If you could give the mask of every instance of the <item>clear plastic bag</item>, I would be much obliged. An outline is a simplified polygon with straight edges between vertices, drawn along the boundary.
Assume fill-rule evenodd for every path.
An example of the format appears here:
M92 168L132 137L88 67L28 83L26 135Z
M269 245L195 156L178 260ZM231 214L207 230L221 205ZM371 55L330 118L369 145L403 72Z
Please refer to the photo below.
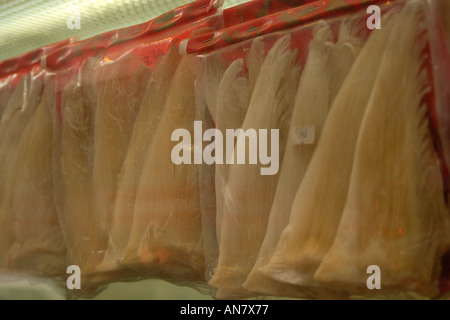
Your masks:
M351 3L355 8L351 13L344 12L345 5L331 1L316 7L311 5L253 21L218 32L189 39L183 48L189 53L197 53L203 61L206 87L220 88L209 92L228 105L222 106L209 95L200 98L199 108L211 114L203 117L206 127L220 129L219 108L231 108L233 99L239 100L239 90L232 93L229 101L221 98L220 83L225 82L227 70L238 69L234 82L249 79L248 69L239 70L249 49L251 39L262 33L264 43L272 44L286 34L293 38L291 47L299 49L298 60L309 88L301 80L297 97L298 110L317 110L316 102L327 97L330 113L322 116L320 121L311 119L313 113L305 111L302 117L292 116L287 147L285 154L280 143L281 172L284 177L276 182L277 196L272 204L273 195L262 193L271 185L249 176L254 168L230 164L228 176L220 171L228 166L216 162L214 172L208 168L201 169L206 177L201 197L205 210L202 215L208 230L204 230L206 259L210 261L207 277L211 286L219 289L215 296L221 298L254 296L264 294L308 298L342 298L357 295L381 295L392 298L410 291L429 297L437 297L447 270L445 257L448 250L449 215L447 200L448 173L441 143L445 146L446 119L445 102L448 91L437 79L444 79L445 72L437 72L435 67L448 64L448 58L442 54L442 39L433 26L431 6L424 1L396 1L390 4L373 2L381 8L381 30L367 30L368 13L355 0ZM367 269L370 265L379 266L385 278L381 291L372 291L366 286L369 275ZM260 114L252 115L253 119L274 115L263 110L264 100L261 93L251 96L250 105L257 100ZM416 60L401 59L400 50L410 53L418 51ZM277 53L279 68L269 74L274 77L282 68L282 53ZM239 171L235 185L230 179L233 166ZM279 21L284 20L301 26L289 29ZM266 84L264 94L280 88ZM396 154L388 150L393 142L398 143ZM222 114L227 120L234 117L229 109ZM312 65L319 71L318 60L324 65L315 77ZM369 133L376 120L379 133ZM313 59L318 56L316 46L323 46L321 58ZM427 50L431 47L438 53L431 58ZM308 159L302 170L299 166L304 156ZM327 23L330 27L329 36L324 36ZM243 204L250 201L256 198L246 210ZM398 77L395 85L386 79ZM403 39L400 33L407 33L410 40ZM301 23L312 20L311 24L302 27ZM383 161L393 161L383 169ZM267 200L268 213L262 208ZM238 87L245 91L245 81ZM332 15L331 8L341 12ZM362 248L363 244L371 242L371 246ZM411 26L401 31L403 24ZM214 181L215 187L205 185ZM298 150L297 158L291 150ZM251 230L259 230L259 237Z

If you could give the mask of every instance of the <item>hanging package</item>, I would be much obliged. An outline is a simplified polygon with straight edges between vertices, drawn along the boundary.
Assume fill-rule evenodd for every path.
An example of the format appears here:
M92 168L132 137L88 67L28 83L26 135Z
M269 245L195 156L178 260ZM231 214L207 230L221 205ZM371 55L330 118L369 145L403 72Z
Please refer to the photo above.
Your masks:
M432 19L436 14L433 6L423 1L401 1L372 1L380 8L382 29L369 30L366 7L356 0L345 4L335 1L317 2L188 39L181 48L185 52L198 55L202 62L203 75L199 82L198 107L203 129L215 129L214 133L204 132L203 141L215 141L203 149L212 158L200 171L203 230L209 285L218 289L215 297L222 298L270 295L303 298L337 298L377 294L391 297L412 291L427 297L436 297L444 291L447 268L445 254L449 250L448 171L444 155L446 151L443 133L448 124L443 110L448 89L436 83L434 79L445 79L446 73L432 68L448 63L448 56L443 55L442 37ZM368 268L373 265L387 272L380 290L373 291L367 286ZM272 175L263 175L264 169L270 170L274 152L278 153L279 169ZM273 147L270 134L273 129L278 129L277 148ZM300 76L297 87L295 78L288 78L292 71ZM409 61L400 57L417 52ZM391 80L394 75L400 78L393 84ZM395 92L388 94L386 86Z

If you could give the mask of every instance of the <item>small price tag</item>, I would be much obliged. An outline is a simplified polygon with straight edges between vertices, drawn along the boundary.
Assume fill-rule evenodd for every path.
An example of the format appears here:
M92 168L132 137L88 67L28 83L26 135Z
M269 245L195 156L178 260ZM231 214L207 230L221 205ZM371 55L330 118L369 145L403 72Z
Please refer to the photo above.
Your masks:
M291 129L292 139L294 145L309 144L314 144L315 142L315 126L313 125L304 125L300 126L295 126Z

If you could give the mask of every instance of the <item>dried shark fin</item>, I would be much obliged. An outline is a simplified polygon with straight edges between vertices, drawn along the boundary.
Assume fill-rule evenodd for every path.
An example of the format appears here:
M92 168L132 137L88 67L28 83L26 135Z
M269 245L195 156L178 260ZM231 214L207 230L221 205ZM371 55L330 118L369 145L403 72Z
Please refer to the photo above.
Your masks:
M99 288L98 284L94 282L92 272L98 261L98 254L103 233L96 226L97 221L92 210L91 183L94 151L93 146L94 118L98 92L98 80L100 59L96 57L91 57L82 64L78 71L63 89L61 97L61 113L59 117L56 111L56 106L52 107L54 111L54 131L53 154L54 178L54 197L62 229L67 245L67 265L78 265L82 271L81 276L82 290L68 290L68 297L74 299L91 294Z
M104 80L98 98L95 112L94 135L94 149L92 183L92 211L97 223L92 226L98 229L96 233L100 236L95 242L96 246L91 248L98 255L97 260L101 261L108 244L108 236L111 226L112 213L117 185L123 162L125 158L137 115L150 71L142 62L139 56L128 54L113 63L103 65L103 71L98 78Z
M264 43L261 37L253 40L245 60L248 71L248 79L237 76L241 73L242 60L235 60L227 70L227 77L222 78L217 98L218 114L216 126L220 129L222 133L226 133L226 129L236 129L241 128L243 122L247 111L252 94L264 60ZM225 164L216 166L215 180L216 184L216 225L218 244L220 242L223 214L223 204L224 192L228 178L229 166L224 160Z
M83 270L90 270L95 262L95 254L92 254L92 248L95 248L98 235L92 227L96 221L91 209L91 184L93 147L92 143L93 121L96 99L88 93L95 90L95 84L86 77L93 78L97 75L97 60L86 60L80 71L65 87L62 93L61 112L61 125L55 120L54 158L55 168L55 197L60 218L68 247L68 259L69 263L77 265Z
M237 59L231 64L225 72L220 83L217 98L216 127L221 133L225 133L227 129L237 129L241 127L245 117L249 103L249 95L248 80L239 76L243 73L244 63L242 59ZM218 243L220 243L222 225L224 196L228 175L230 165L226 164L224 157L227 155L223 155L222 164L216 164L215 173L216 197L216 228Z
M428 81L426 71L421 69L427 57L423 53L425 42L418 37L425 30L421 25L424 10L422 2L413 0L407 3L399 16L388 41L374 88L361 127L356 149L348 196L343 215L335 241L316 273L315 278L321 281L353 286L363 292L367 291L366 285L367 277L366 268L371 265L378 265L382 271L382 290L387 292L410 290L431 297L437 294L441 258L450 244L448 232L450 228L449 219L444 197L443 184L439 161L434 148L427 116L427 106L423 103Z
M353 155L360 126L376 77L384 47L390 34L392 18L384 21L382 30L374 30L352 67L331 107L324 126L320 140L294 199L288 225L283 232L276 249L269 263L261 271L271 278L283 282L299 285L305 285L313 282L313 275L333 241L345 202L351 172Z
M367 24L362 24L360 19L355 18L355 17L351 15L343 18L340 24L338 36L339 42L344 42L350 39L356 40L362 38L367 38L369 30L366 25Z
M26 76L19 84L14 92L12 97L6 107L2 119L2 123L1 130L4 132L1 138L2 144L0 147L0 157L3 163L1 168L4 170L1 174L2 177L7 174L13 159L12 155L17 147L18 142L26 125L30 120L33 114L40 102L43 91L43 81L39 78L34 78L30 76ZM0 183L0 197L4 191L2 188L4 185ZM3 183L6 181L6 177L2 179Z
M147 155L146 151L152 143L154 134L159 123L168 95L173 76L178 64L180 57L174 45L163 58L150 78L141 105L136 121L135 127L130 142L119 180L113 212L111 233L109 239L109 246L102 264L96 270L113 270L119 267L119 262L125 249L129 239L133 220L133 215L135 204L135 197L143 167Z
M339 40L333 48L330 59L330 92L330 100L334 101L357 56L358 56L363 46L363 40L357 36L356 28L353 20L346 20L341 23L339 35Z
M15 89L5 108L2 118L0 129L0 157L1 161L0 170L0 204L5 191L5 186L10 167L13 162L13 155L16 149L21 136L24 129L31 117L35 108L26 108L26 95L29 94L30 78L29 76L25 76ZM35 100L39 100L39 96L34 96Z
M169 142L175 129L185 128L193 137L193 132L195 116L195 95L194 82L196 74L197 62L196 58L192 56L183 56L176 70L161 119L147 153L136 195L132 230L122 263L136 268L148 276L159 276L167 280L182 280L188 283L204 282L204 252L202 238L202 223L201 218L197 166L189 164L175 165L171 159L173 144ZM183 151L191 155L191 142L182 137Z
M53 125L51 112L47 104L48 93L44 93L37 108L22 134L15 155L15 161L11 169L12 173L9 177L7 186L8 192L8 202L3 203L2 210L11 210L13 217L12 225L13 229L14 241L8 253L8 262L10 269L30 275L49 276L64 275L66 264L66 249L64 239L60 227L53 198L53 184L52 143ZM46 84L46 90L51 90L51 86Z
M211 115L214 122L216 122L217 102L217 96L220 82L226 67L225 63L221 57L212 56L212 57L206 60L205 73L204 77L202 80L203 88L203 92L206 105L209 110Z
M285 152L275 195L270 214L267 231L259 253L258 259L244 285L248 290L256 292L279 295L291 295L303 297L306 295L299 288L275 281L267 277L258 270L267 264L275 249L281 234L289 221L289 216L295 195L306 171L314 151L331 104L330 89L331 76L330 71L330 58L337 45L332 44L333 37L330 26L325 21L319 21L314 27L312 40L309 45L309 52L299 85L296 98ZM314 126L316 140L311 144L304 144L295 137L295 129L301 129L304 125Z
M262 65L264 61L264 42L261 36L253 40L246 59L246 63L248 71L249 92L249 96L251 97L255 88L256 84Z
M15 164L15 154L24 131L31 119L36 108L40 101L42 92L43 85L41 79L33 79L29 76L25 76L19 83L14 90L3 113L0 128L1 135L0 140L0 208L3 204L3 202L7 202L6 207L0 211L0 234L2 234L2 241L0 241L0 267L6 265L6 261L7 253L13 241L11 230L12 220L12 212L9 208L11 199L11 191L7 187L10 176L16 174L12 169ZM33 90L30 89L31 85L33 85Z
M101 68L100 69L102 56L93 56L84 62L81 68L79 77L84 103L89 110L91 114L90 119L91 119L90 130L90 143L91 149L93 148L94 140L95 115L97 103L98 96L104 82L100 81L99 76ZM92 175L92 167L94 155L92 151L91 152L89 157L90 169Z
M62 90L60 115L58 115L56 105L52 105L54 126L53 154L54 182L54 197L58 215L67 246L67 265L78 265L82 271L81 276L82 290L70 290L66 293L72 299L89 294L98 288L97 284L93 285L91 272L98 262L97 251L99 239L102 234L95 226L97 222L92 211L91 183L93 158L93 137L95 109L97 102L97 90L100 58L91 57L82 64L75 75L69 81Z
M226 162L225 154L220 154L220 159L216 159L216 164L214 167L206 166L201 167L200 178L203 229L205 249L207 280L212 277L218 258L218 245L221 233L222 225L222 217L224 190L228 176L228 172L229 166ZM245 75L244 63L244 59L238 59L233 61L223 74L219 84L216 100L216 112L214 122L211 126L217 129L224 135L227 129L237 129L241 127L248 107L251 94L249 86L249 81ZM264 51L264 46L260 38L252 42L250 48L246 53L245 59L248 71L248 78L253 78L255 83L262 63ZM201 105L202 96L196 98L198 104ZM204 126L204 131L210 122L206 119ZM215 59L216 55L211 56L205 59ZM196 109L200 112L203 108L201 107ZM206 116L198 115L198 119ZM212 183L215 187L210 187Z
M261 175L260 166L248 163L231 165L225 193L223 216L223 225L220 248L219 264L213 277L209 282L210 286L231 291L244 291L242 286L255 261L266 230L268 217L275 191L278 174L270 175ZM290 117L297 87L299 71L297 67L293 67L296 53L289 50L290 36L285 36L276 42L263 63L242 128L244 132L248 129L267 129L276 128L280 129L280 154L283 154ZM249 159L249 147L246 143L245 149L246 159Z
M0 126L0 178L0 206L3 202L8 172L5 166L7 160L8 151L11 147L11 143L7 137L8 133L8 123L9 117L5 121L4 116L8 109L20 109L23 103L26 77L24 77L15 88L3 111ZM7 261L7 253L12 243L12 234L10 230L11 220L11 214L10 210L0 210L0 233L2 236L2 241L0 241L0 268L5 268ZM13 145L18 143L16 142L20 137L14 139L15 143ZM10 157L12 157L12 153L11 151Z

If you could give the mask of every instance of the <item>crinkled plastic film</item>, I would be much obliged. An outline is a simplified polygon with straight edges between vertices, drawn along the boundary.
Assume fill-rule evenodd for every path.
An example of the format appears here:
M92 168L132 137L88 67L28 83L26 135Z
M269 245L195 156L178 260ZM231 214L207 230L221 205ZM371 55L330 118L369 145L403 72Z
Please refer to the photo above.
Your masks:
M52 124L51 111L47 102L50 88L44 84L42 73L26 75L15 89L3 114L2 129L2 184L1 219L2 236L2 264L6 272L17 273L25 276L36 277L44 276L51 277L61 277L65 272L66 261L65 259L66 249L53 201L52 160L52 146L50 142L52 138Z
M201 0L179 8L145 24L104 34L64 48L46 58L45 65L54 85L53 114L55 132L53 161L54 165L55 200L68 249L68 264L80 267L83 285L81 290L68 292L71 298L95 295L110 282L137 280L156 277L197 287L204 274L203 264L197 257L204 258L201 243L194 260L196 276L189 278L183 265L190 251L181 256L184 247L177 248L175 244L185 242L174 237L181 232L167 230L165 238L149 241L148 254L144 251L148 246L144 240L154 223L148 226L144 223L158 216L163 217L167 206L174 201L170 193L156 201L164 205L159 214L142 208L142 204L152 204L150 195L158 196L161 185L150 186L152 179L145 176L145 171L152 176L157 172L167 174L158 163L168 159L156 150L166 145L162 137L153 138L159 130L164 115L165 123L169 123L173 112L166 103L170 103L177 109L179 101L166 102L178 92L173 86L174 73L178 74L179 83L193 84L193 76L183 79L186 70L176 71L181 58L178 53L177 42L193 33L199 33L216 28L222 24L214 1ZM201 231L180 225L181 231L198 237ZM161 221L159 229L163 232L176 221L176 217L168 222ZM173 265L164 261L169 255L175 258ZM180 100L186 93L179 91ZM181 183L179 190L188 187Z
M382 9L382 30L368 30L366 26L367 14L363 9L332 15L322 20L320 15L314 16L311 24L257 37L258 33L244 32L264 22L245 22L241 28L220 31L210 38L206 35L190 39L185 48L188 53L200 52L203 68L197 107L203 116L203 127L219 129L225 137L225 129L249 129L244 122L254 103L261 114L251 118L274 117L274 111L265 111L263 93L281 88L274 83L269 85L278 72L282 72L284 55L293 52L300 77L295 99L283 108L287 114L292 106L287 141L283 142L283 128L271 125L266 128L280 128L280 169L270 192L270 181L250 172L255 168L240 164L215 164L214 170L204 165L200 174L205 184L201 189L204 240L208 279L216 298L237 298L266 295L321 299L377 296L395 298L422 296L436 299L448 290L449 212L448 208L447 132L448 89L445 85L448 71L448 61L443 34L436 16L436 7L425 1L396 1L389 3L375 1ZM251 52L261 44L263 49L261 71L256 82L266 89L249 95L252 69ZM382 275L382 290L369 290L366 283L369 265L379 265ZM283 36L289 39L290 45L277 53L277 68L268 72L268 58ZM415 58L404 60L399 50L415 53ZM388 80L395 75L400 78L395 85ZM255 121L251 128L260 129ZM388 94L387 86L396 93ZM313 142L308 141L313 130ZM402 49L398 47L403 36ZM296 67L291 65L284 73ZM371 132L372 126L380 131ZM240 35L229 39L230 34Z
M12 277L24 277L30 279L61 278L65 272L66 258L65 260L66 249L53 201L52 166L52 120L48 100L51 87L46 83L45 73L39 65L40 59L47 54L71 42L69 39L2 62L0 65L1 89L0 155L2 164L0 168L1 181L0 188L0 226L2 237L0 244L0 272L5 279Z
M209 293L216 299L270 297L313 299L384 298L440 298L449 292L450 213L449 208L448 83L450 63L446 43L447 18L434 19L446 4L427 0L363 1L275 1L257 0L220 12L220 1L198 0L144 24L110 32L51 51L39 51L23 56L21 72L16 60L1 64L0 81L0 273L65 280L68 265L77 265L81 271L81 290L67 290L68 298L92 297L112 282L156 278ZM381 7L381 30L368 30L366 6L370 3ZM381 290L370 290L368 266L379 266L381 274Z

